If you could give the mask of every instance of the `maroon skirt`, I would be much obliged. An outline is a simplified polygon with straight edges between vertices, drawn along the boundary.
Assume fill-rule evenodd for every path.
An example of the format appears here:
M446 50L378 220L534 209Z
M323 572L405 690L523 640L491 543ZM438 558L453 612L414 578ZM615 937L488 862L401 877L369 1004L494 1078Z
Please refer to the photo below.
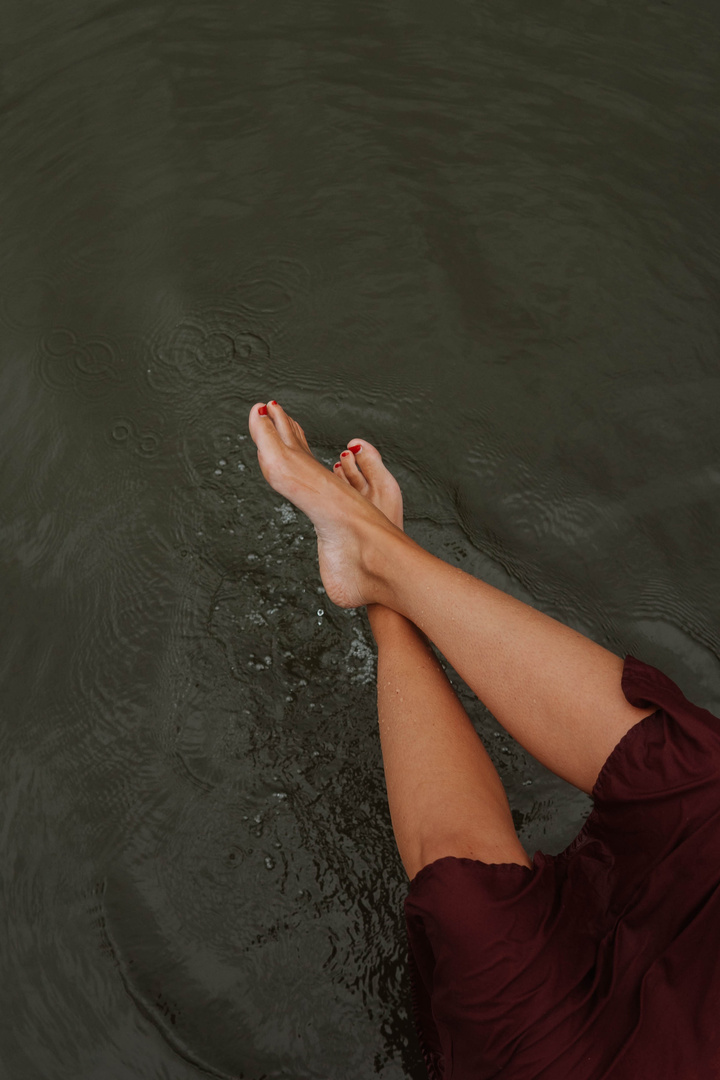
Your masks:
M658 709L630 729L607 758L592 793L594 808L574 842L558 856L535 853L532 868L453 857L440 858L422 869L411 882L405 905L416 1021L431 1080L709 1080L720 1077L720 719L689 702L670 678L630 655L625 660L621 686L631 705Z

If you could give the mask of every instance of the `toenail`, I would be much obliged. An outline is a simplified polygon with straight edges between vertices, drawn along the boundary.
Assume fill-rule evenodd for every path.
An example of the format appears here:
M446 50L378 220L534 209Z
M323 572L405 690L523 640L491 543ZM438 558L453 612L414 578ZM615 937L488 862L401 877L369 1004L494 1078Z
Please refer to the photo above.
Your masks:
M360 452L362 448L361 444L358 444L353 446L349 447L349 451L353 453L354 454L356 454Z
M341 457L344 457L349 455L350 453L350 451L344 451L341 453Z
M340 462L338 462L334 464L333 468L336 469L341 468L341 466Z
M276 402L278 401L273 400L268 404L275 405L279 404Z
M267 406L265 405L261 405L258 410L258 414L261 415L267 415Z

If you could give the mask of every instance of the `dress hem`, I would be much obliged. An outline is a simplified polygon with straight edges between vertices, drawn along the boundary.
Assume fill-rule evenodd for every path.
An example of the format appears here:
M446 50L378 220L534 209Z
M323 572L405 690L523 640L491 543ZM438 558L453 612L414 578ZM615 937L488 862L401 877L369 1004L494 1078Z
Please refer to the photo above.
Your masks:
M590 794L593 806L578 833L566 848L550 858L557 859L567 859L580 847L599 815L598 801L602 796L603 789L616 758L620 757L650 722L655 719L662 709L659 705L653 712L643 717L629 728L612 749L602 766ZM439 863L448 860L475 864L489 871L528 874L534 876L538 869L536 859L545 854L541 851L534 852L532 868L515 862L489 863L483 860L451 855L440 857L422 867L409 883L409 888L413 887L424 875ZM635 658L628 653L625 657L621 681L622 690L627 700L632 704L630 697L630 685L632 677L627 668L635 662Z

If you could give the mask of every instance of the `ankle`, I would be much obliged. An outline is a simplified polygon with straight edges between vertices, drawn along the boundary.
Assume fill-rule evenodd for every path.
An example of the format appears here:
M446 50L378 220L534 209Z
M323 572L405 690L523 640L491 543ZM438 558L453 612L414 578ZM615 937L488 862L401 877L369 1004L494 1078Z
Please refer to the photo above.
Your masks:
M398 612L398 582L406 568L408 560L412 558L412 549L417 547L403 531L389 523L374 530L363 547L363 561L368 583L368 604L375 604Z

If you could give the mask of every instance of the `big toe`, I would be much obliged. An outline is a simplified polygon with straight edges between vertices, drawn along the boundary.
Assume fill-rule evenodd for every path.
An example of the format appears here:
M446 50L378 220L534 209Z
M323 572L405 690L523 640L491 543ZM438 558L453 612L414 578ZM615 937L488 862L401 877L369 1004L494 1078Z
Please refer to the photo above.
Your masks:
M282 440L265 403L256 403L252 408L249 415L249 428L250 434L257 447L259 452L268 452L278 449L282 444Z
M291 447L297 447L301 441L299 434L302 430L298 424L293 420L275 400L268 402L267 409L269 415L280 437L285 444ZM302 433L303 437L304 447L306 448L307 444Z
M383 478L390 475L383 463L380 452L369 441L362 439L355 439L348 442L347 446L354 456L354 462L370 485L376 483Z

